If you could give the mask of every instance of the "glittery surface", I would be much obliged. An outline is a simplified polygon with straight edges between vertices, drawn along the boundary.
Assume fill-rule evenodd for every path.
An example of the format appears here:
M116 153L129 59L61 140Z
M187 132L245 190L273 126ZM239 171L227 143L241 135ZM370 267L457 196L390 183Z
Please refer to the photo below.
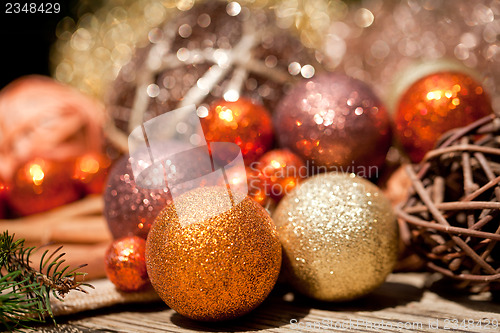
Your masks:
M231 102L227 102L224 100L214 101L205 117L203 113L200 118L207 142L232 142L237 144L240 148L246 164L256 161L262 155L272 146L273 136L272 120L268 111L261 105L246 98L241 97L237 101Z
M353 175L329 173L315 176L304 181L280 202L273 216L284 251L283 264L288 281L301 293L320 300L331 301L342 301L357 298L369 292L381 284L392 270L397 258L398 239L399 235L395 218L390 203L376 186L364 179Z
M286 194L290 192L301 180L307 176L307 170L304 163L300 157L286 149L277 149L266 153L258 160L255 166L258 171L259 169L263 182L266 195L269 196L278 201Z
M396 129L398 137L412 161L417 162L423 158L426 152L432 149L441 135L451 129L464 126L493 112L492 111L490 100L479 83L469 76L464 74L452 72L443 72L427 76L414 83L401 98L395 116Z
M268 110L273 110L285 91L296 78L311 77L319 67L314 55L309 51L285 29L277 27L274 12L261 9L251 9L244 6L236 11L223 1L205 1L184 12L177 14L175 18L150 31L148 44L145 48L137 49L134 57L122 68L109 94L108 109L117 127L125 132L158 115L185 105L196 104L199 115L206 114L213 102L218 100L235 101L241 96L261 102Z
M171 198L168 190L151 190L139 188L136 186L130 164L128 160L128 156L124 156L113 166L110 172L104 195L104 214L111 232L114 238L118 238L131 235L136 235L145 239L153 222L160 211L170 202Z
M281 101L274 116L275 128L280 142L282 146L290 149L301 157L314 163L314 165L330 167L335 166L349 167L356 166L382 166L391 141L390 123L388 115L384 107L368 86L362 82L339 74L327 74L297 84Z
M68 162L53 161L39 158L23 164L15 173L11 184L9 183L10 190L8 194L8 202L15 212L22 215L28 215L43 212L77 200L79 196L72 178L72 164Z
M277 279L281 264L281 247L275 227L270 217L262 207L247 197L224 213L212 218L205 219L225 204L224 195L227 190L222 187L204 187L186 193L175 202L177 210L186 212L183 222L178 219L173 205L163 210L153 226L147 240L146 259L149 276L154 287L166 304L179 313L194 320L215 321L234 318L249 312L263 301L272 289Z
M314 0L268 0L264 1L244 0L239 2L243 8L241 13L245 13L246 5L262 6L275 12L277 19L275 26L291 29L307 47L316 48L326 55L316 56L329 71L335 69L370 83L381 97L392 93L394 78L417 61L426 62L444 59L450 59L476 71L480 74L484 86L494 99L494 110L500 110L500 65L500 50L497 37L500 32L500 3L494 0L473 0L434 1L426 0L391 1L375 0L368 1ZM179 16L179 10L188 10L201 1L171 0L111 0L103 3L104 7L94 13L86 12L77 23L68 17L64 18L57 27L56 33L58 41L53 50L54 75L58 80L75 85L87 92L101 95L108 82L113 79L123 65L128 62L135 48L147 34L153 41L163 34L153 27L161 22ZM214 22L212 15L202 15L197 22L203 25ZM302 69L294 64L290 68L296 72ZM86 1L82 6L90 5Z
M123 291L137 291L143 289L149 285L149 281L146 267L145 258L146 241L136 236L129 236L113 241L105 255L105 268L108 279L119 289Z

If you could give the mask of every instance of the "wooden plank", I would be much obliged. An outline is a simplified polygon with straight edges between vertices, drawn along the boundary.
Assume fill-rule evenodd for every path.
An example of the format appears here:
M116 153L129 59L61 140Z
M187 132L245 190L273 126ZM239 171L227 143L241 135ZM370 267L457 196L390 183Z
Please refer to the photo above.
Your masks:
M56 328L48 326L38 328L39 332L55 333L60 332L134 332L143 333L166 332L252 332L256 331L271 332L322 332L326 330L345 332L493 332L500 331L492 326L486 327L487 320L500 322L500 305L491 301L489 293L477 296L453 295L444 295L445 290L436 287L426 288L433 280L433 275L420 273L392 274L385 284L369 295L359 300L343 303L331 303L315 301L293 293L287 286L278 285L268 299L258 309L243 317L229 322L215 323L203 323L190 320L181 316L161 303L130 304L87 312L81 314L58 318L62 324ZM480 321L483 327L477 326Z

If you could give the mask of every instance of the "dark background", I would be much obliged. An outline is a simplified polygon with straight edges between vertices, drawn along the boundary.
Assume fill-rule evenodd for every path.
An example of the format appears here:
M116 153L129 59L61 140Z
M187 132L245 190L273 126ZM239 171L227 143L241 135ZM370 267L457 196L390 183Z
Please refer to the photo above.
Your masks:
M0 6L0 89L13 80L23 75L34 74L50 75L50 68L49 57L51 45L56 41L55 29L59 21L66 16L70 16L77 22L79 16L97 6L100 1L84 0L54 0L42 1L2 0ZM35 14L26 13L12 14L6 14L6 3L12 3L19 2L21 6L25 3L54 3L58 2L61 6L61 11L57 14L43 14L39 13Z

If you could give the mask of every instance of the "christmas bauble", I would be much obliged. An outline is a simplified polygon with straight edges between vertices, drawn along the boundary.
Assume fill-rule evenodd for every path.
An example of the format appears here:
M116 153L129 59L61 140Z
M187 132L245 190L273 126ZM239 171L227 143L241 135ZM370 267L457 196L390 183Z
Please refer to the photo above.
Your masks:
M6 205L7 191L8 189L6 184L0 179L0 219L2 219L6 217Z
M269 112L261 105L246 98L241 97L236 101L232 102L228 102L224 100L215 101L211 106L206 116L202 115L201 121L206 140L209 142L231 142L235 143L240 147L244 160L247 165L255 161L268 150L272 145L273 136L272 121Z
M130 236L114 240L106 252L105 257L105 270L108 278L119 290L128 292L137 291L145 288L149 285L149 281L146 266L145 257L146 241L136 236Z
M117 128L127 133L142 123L156 116L185 105L196 104L200 116L206 116L211 104L218 100L235 101L243 96L262 105L269 110L273 110L290 84L298 77L312 77L319 67L314 55L292 36L289 30L277 26L275 14L262 8L251 9L246 6L232 5L219 1L205 1L184 12L177 14L175 19L169 20L159 27L151 29L147 46L136 50L136 54L128 64L123 66L112 88L107 102L111 117ZM245 144L255 144L245 139ZM260 148L241 148L252 150ZM241 125L237 132L241 133Z
M265 208L269 212L273 211L276 205L276 201L269 195L265 185L265 179L261 171L256 168L246 167L246 172L248 191L248 196Z
M264 183L265 193L278 201L286 194L290 192L301 180L307 177L308 171L302 159L290 151L285 149L277 149L266 153L259 159L255 165L256 168L260 173Z
M147 240L146 259L149 275L153 286L165 303L180 314L193 319L207 321L216 321L234 318L249 312L261 303L271 291L277 279L281 264L281 248L275 227L270 217L262 207L245 195L235 192L229 192L225 187L206 187L189 191L176 200L175 205L169 205L161 212L151 230ZM231 202L240 202L234 206Z
M380 189L368 181L351 174L326 173L314 176L302 182L288 195L282 199L273 216L283 248L283 267L289 282L300 292L312 298L327 301L342 301L357 298L371 291L381 284L392 270L396 262L399 236L396 221L390 203L383 195Z
M114 239L132 235L136 235L145 239L153 222L160 211L171 202L171 197L168 189L159 189L153 190L140 188L136 186L128 156L124 156L111 168L104 194L104 214Z
M404 93L400 99L395 117L396 129L398 137L412 161L417 162L423 158L426 152L433 148L440 136L450 129L464 126L493 112L489 98L479 83L468 75L456 72L442 72L427 76L417 81Z
M38 76L27 76L14 81L0 91L0 161L0 174L5 181L10 182L17 170L28 161L38 158L65 163L88 153L93 153L102 150L103 141L102 128L104 124L105 114L103 105L73 89L65 86L48 77Z
M40 158L31 161L20 167L15 173L12 181L9 186L8 200L9 204L16 213L22 215L28 215L43 212L71 202L79 198L79 194L74 184L72 177L72 168L73 164L69 162L63 163Z
M74 172L73 177L76 181L78 187L80 187L81 191L86 194L98 194L103 192L106 183L108 170L111 163L110 159L103 154L89 153L79 157L75 161Z
M375 177L377 169L384 163L385 157L391 142L391 134L389 117L383 105L366 84L358 80L337 74L328 74L297 84L283 99L278 106L274 118L275 128L281 145L296 153L305 160L310 161L309 167L316 172L327 171L353 172L365 177Z

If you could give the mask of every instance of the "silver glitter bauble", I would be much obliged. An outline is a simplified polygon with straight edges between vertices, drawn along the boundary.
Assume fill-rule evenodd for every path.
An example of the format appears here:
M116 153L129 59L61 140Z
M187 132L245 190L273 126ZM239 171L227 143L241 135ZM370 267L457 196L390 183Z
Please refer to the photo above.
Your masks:
M283 248L283 263L285 274L290 284L300 292L315 299L327 301L342 301L357 298L366 294L382 284L396 263L399 232L390 203L379 188L368 181L353 174L326 173L309 178L282 199L273 216Z

